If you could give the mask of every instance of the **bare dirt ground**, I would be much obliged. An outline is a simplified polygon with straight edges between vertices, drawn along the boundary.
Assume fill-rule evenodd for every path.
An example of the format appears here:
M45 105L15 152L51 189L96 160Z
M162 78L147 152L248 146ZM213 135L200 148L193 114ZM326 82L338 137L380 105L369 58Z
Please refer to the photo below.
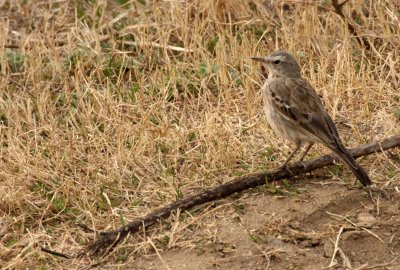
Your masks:
M285 159L292 148L288 143L275 136L265 121L260 90L266 73L251 57L266 55L278 49L289 51L300 63L303 75L315 88L333 119L346 146L354 146L400 134L400 2L395 0L351 0L344 5L341 16L329 1L240 0L74 0L42 1L12 0L0 2L0 269L228 269L400 269L400 150L396 149L358 159L376 185L371 194L363 190L346 167L338 164L287 181L260 187L182 213L178 212L149 229L130 236L105 257L61 258L42 252L43 247L73 255L79 252L97 235L83 226L97 231L109 231L193 193L219 185L236 177L277 168ZM328 151L317 145L307 156L311 160Z
M323 269L329 267L340 269L399 269L400 265L399 255L400 251L400 215L399 192L388 192L383 196L372 193L372 197L363 190L331 181L316 181L308 179L298 180L295 186L296 192L289 195L274 195L260 188L248 193L239 195L237 199L228 199L216 205L226 205L209 214L202 222L213 225L193 229L193 234L208 234L211 238L195 245L194 247L159 251L159 255L155 253L138 257L131 266L137 269L302 269Z

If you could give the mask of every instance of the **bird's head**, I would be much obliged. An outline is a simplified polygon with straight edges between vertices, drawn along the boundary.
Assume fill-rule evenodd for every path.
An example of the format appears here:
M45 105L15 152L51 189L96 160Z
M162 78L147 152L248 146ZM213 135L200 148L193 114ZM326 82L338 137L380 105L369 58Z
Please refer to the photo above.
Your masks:
M269 76L297 77L301 77L300 67L292 55L284 51L275 51L275 52L265 57L253 57L250 59L264 63L267 65L269 72Z

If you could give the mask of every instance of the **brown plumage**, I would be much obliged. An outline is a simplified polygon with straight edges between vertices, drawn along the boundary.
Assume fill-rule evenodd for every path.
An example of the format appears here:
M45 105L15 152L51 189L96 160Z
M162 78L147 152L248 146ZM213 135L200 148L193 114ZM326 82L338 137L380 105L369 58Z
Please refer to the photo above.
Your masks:
M334 123L326 111L319 97L313 88L301 75L299 66L294 58L286 52L281 51L277 51L265 58L253 58L254 60L266 63L269 71L269 76L262 89L264 104L264 108L267 119L272 129L279 135L287 139L295 144L296 148L282 166L286 166L289 161L302 145L309 144L301 158L302 160L314 143L321 143L330 149L345 163L364 186L372 185L369 177L362 167L358 164L343 145L340 138Z

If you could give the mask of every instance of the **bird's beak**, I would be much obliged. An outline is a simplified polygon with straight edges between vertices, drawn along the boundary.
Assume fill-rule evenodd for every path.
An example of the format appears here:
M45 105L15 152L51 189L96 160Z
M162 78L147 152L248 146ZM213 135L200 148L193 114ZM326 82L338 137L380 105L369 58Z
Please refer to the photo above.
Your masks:
M268 59L260 57L253 57L249 58L252 59L252 60L264 63L268 63L270 61Z

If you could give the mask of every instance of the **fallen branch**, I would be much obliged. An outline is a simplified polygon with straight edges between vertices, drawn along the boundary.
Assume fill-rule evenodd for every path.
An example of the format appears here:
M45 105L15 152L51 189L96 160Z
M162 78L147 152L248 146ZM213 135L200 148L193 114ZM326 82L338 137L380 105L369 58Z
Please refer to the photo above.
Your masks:
M108 232L102 232L97 239L89 243L85 249L77 255L80 257L87 255L97 255L106 253L114 248L120 242L130 234L133 234L144 228L145 229L153 225L162 218L167 218L176 210L184 211L201 204L220 199L241 191L258 186L302 174L333 164L335 160L333 156L326 155L319 158L301 163L294 164L287 169L276 170L271 172L258 173L243 177L238 178L213 188L174 202L153 212L141 219L135 220L115 230ZM351 155L355 157L364 156L383 151L400 146L400 135L387 138L381 142L374 142L367 144L361 145L350 150ZM63 257L74 257L63 254ZM56 251L51 254L55 255Z

